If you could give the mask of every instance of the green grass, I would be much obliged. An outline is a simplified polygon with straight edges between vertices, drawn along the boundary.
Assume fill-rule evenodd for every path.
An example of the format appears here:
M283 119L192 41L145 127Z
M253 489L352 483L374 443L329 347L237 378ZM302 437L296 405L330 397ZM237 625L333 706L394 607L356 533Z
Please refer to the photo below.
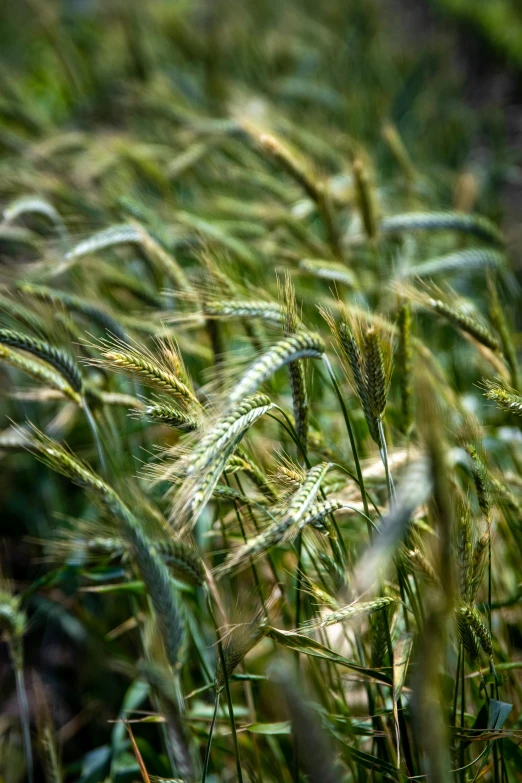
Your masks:
M0 102L0 312L2 549L0 603L1 658L0 780L87 783L161 780L346 783L417 780L510 783L520 779L522 488L519 292L504 228L501 187L517 159L500 124L470 109L462 99L460 77L438 37L405 49L391 11L376 2L224 2L218 7L185 3L58 3L35 0L15 7L0 32L3 96ZM477 140L492 152L479 168L473 163Z

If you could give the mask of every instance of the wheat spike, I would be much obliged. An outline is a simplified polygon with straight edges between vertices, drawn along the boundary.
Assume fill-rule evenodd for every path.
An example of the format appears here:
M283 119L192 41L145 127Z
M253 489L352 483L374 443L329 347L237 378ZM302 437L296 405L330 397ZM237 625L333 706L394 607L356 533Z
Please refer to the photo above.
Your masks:
M391 233L417 231L454 231L472 234L493 244L503 246L504 242L503 238L496 226L487 219L481 216L455 212L415 212L386 217L380 221L380 230L385 233Z
M307 632L323 628L349 620L359 616L370 614L379 611L388 607L396 600L388 597L381 597L371 601L352 604L341 608L337 611L328 614L317 620L312 620L302 625L299 630Z
M457 307L442 301L442 300L431 297L429 299L429 306L437 313L445 318L464 332L468 334L479 342L495 352L500 350L499 342L487 327Z
M501 408L506 411L522 415L522 397L518 392L500 383L487 380L483 383L485 390L485 396L490 400L494 401Z
M139 409L135 411L136 415L142 418L146 418L155 423L161 423L180 430L184 432L189 432L198 429L198 420L193 416L186 413L180 408L174 404L166 401L159 402L146 405L144 409Z
M476 608L468 605L463 605L456 611L460 616L459 623L467 625L467 628L480 643L485 653L491 658L493 655L493 646L491 636L487 627ZM471 644L468 650L472 658L476 659L478 656L475 646Z
M472 598L473 568L473 553L471 535L471 528L470 511L467 503L462 505L458 520L458 543L457 547L458 563L458 576L459 590L462 601L469 603Z
M299 489L292 495L284 509L277 513L272 524L258 535L248 541L235 552L229 555L223 564L216 569L216 574L219 578L245 565L274 546L292 540L298 533L300 527L304 527L303 520L312 505L324 477L330 467L330 463L322 463L310 470Z
M291 388L296 432L306 453L307 445L309 418L309 406L303 360L289 362L290 384ZM299 319L297 313L296 295L288 274L285 281L285 301L286 307L285 332L287 336L295 334L299 326Z
M37 338L9 329L0 329L0 344L30 353L55 368L64 378L68 384L78 395L82 394L83 386L81 374L73 358L63 350Z
M408 303L404 302L399 309L398 321L399 341L397 355L397 374L399 379L401 396L402 430L406 435L411 429L413 421L412 400L412 355L411 330L411 311Z
M93 492L116 518L120 526L122 536L132 551L133 557L145 583L161 629L169 662L174 668L179 666L184 640L184 625L180 612L179 601L167 567L161 558L157 549L148 538L135 517L113 489L88 466L80 461L63 446L36 429L33 436L26 441L27 448L36 453L43 462L53 469L69 478L77 484Z
M28 357L22 352L16 351L4 345L0 345L0 360L40 382L58 391L75 402L76 404L81 405L82 399L80 395L71 386L63 375L54 371L54 369L43 362Z
M232 409L240 401L257 390L259 386L279 369L289 363L302 358L321 358L325 350L324 342L319 335L306 332L300 332L281 340L254 362L228 396L226 403L228 409Z

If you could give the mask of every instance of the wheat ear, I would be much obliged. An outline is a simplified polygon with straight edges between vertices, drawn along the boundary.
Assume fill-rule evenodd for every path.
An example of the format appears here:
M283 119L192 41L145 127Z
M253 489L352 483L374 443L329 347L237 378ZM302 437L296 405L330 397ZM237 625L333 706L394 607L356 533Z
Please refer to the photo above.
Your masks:
M402 430L407 435L411 429L413 421L412 400L412 358L411 321L411 311L408 303L404 302L400 307L398 317L398 323L399 339L397 355L397 373L399 378L401 398Z
M12 367L28 375L34 379L59 392L74 401L76 404L81 405L82 399L78 392L74 390L62 374L55 372L54 368L41 361L30 358L23 352L13 350L5 345L0 345L0 360Z
M307 444L309 420L309 407L304 366L303 360L289 362L288 366L294 411L295 429L301 444L305 451L307 451ZM295 334L299 326L295 293L288 273L285 280L285 300L286 308L285 331L287 336Z
M318 334L303 332L285 338L281 340L255 361L250 367L230 393L226 401L226 405L230 409L247 396L255 392L259 386L279 369L291 362L304 358L321 358L325 350L324 342Z
M179 601L167 567L163 561L156 547L151 543L135 517L113 489L88 466L80 461L63 446L39 431L35 430L34 435L25 444L48 466L71 479L76 484L94 493L114 516L118 520L122 536L131 550L133 557L145 583L161 629L167 656L172 667L179 667L184 641L184 625L181 614Z
M517 391L497 382L487 380L482 383L485 389L485 396L490 400L494 401L502 409L506 411L522 415L522 396Z
M327 463L322 463L309 470L303 483L290 499L286 507L276 515L272 524L258 535L248 541L235 552L230 554L222 565L216 569L216 574L219 578L247 564L274 546L290 540L298 534L300 525L311 507L326 473L331 466Z
M300 626L299 631L303 631L307 632L330 626L363 615L371 614L380 610L389 607L396 600L389 597L381 597L372 601L352 604L341 608L337 611L328 614L318 619L312 620Z
M55 368L63 377L67 383L80 397L83 390L82 378L77 365L72 357L63 350L37 338L9 329L0 329L0 344L30 353Z

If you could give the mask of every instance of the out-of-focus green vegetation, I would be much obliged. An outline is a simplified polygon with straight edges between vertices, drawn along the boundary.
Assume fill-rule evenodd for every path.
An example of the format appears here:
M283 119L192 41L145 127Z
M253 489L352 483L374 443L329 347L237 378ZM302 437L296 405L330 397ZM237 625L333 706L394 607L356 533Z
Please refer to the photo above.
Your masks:
M487 41L510 63L520 68L522 64L522 9L517 0L485 0L484 2L476 3L469 0L436 0L440 5L458 19L462 19L464 23L474 26Z
M520 336L516 325L520 296L503 195L518 179L519 151L508 143L504 107L491 101L468 105L462 63L476 23L512 66L519 64L519 14L514 3L437 3L451 13L439 17L433 5L327 0L168 2L26 0L10 6L0 25L0 364L1 378L0 781L78 781L344 781L513 781L520 780L522 491ZM453 19L458 18L462 51L453 51Z

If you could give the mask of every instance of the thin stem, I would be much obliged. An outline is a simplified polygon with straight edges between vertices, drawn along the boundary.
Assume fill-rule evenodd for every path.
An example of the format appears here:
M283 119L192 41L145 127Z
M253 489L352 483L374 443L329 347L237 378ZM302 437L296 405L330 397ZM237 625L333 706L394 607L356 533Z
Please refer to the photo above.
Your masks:
M464 650L462 647L461 664L461 673L460 677L461 683L461 698L460 721L460 727L464 727L465 703L465 661ZM460 743L459 765L462 771L461 774L461 779L464 783L465 779L464 764L464 740L462 739Z
M204 763L202 776L201 783L205 783L207 774L210 755L211 746L217 715L219 704L219 695L217 692L215 699L215 705L211 724L210 726L208 738L206 747Z
M104 476L107 476L107 466L97 425L92 413L85 399L83 401L83 407L88 423L93 435L99 457L101 470Z
M250 558L250 564L256 588L265 616L267 615L267 612L260 581L258 575L257 570L252 558ZM247 542L247 537L244 528L243 522L238 508L237 501L234 500L234 507L236 516L243 540L246 545ZM227 485L231 486L227 475L225 473L225 480Z
M292 423L284 410L275 404L274 408L281 412L288 423L288 426L282 422L276 417L270 414L267 415L279 422L291 436L294 441L300 450L302 454L307 468L310 469L312 466ZM344 556L347 554L345 544L341 536L337 523L333 514L328 514L331 521ZM324 500L326 496L321 486L319 490Z
M382 445L380 452L381 457L385 471L386 480L389 504L391 509L396 503L396 496L395 489L389 468L388 454L385 435L382 421L380 418L377 425Z
M461 665L462 645L459 645L458 650L458 657L456 670L455 685L453 705L453 711L452 715L453 719L453 726L456 726L459 687L460 669Z
M359 486L361 490L364 513L369 517L369 511L362 472L359 458L355 438L346 406L330 362L327 356L323 354L323 362L326 368L338 399L345 423L349 438L355 465ZM370 538L372 537L371 528L372 527L368 526L368 531Z
M226 670L226 665L221 638L212 607L209 594L207 597L209 613L215 630L219 655L223 673L224 685L226 695L233 740L236 765L237 779L239 783L243 783L238 741L234 714L228 678Z
M24 680L23 666L17 664L15 667L15 675L17 696L19 705L25 759L27 780L28 783L33 783L34 778L32 750L31 746L30 727L29 709Z

